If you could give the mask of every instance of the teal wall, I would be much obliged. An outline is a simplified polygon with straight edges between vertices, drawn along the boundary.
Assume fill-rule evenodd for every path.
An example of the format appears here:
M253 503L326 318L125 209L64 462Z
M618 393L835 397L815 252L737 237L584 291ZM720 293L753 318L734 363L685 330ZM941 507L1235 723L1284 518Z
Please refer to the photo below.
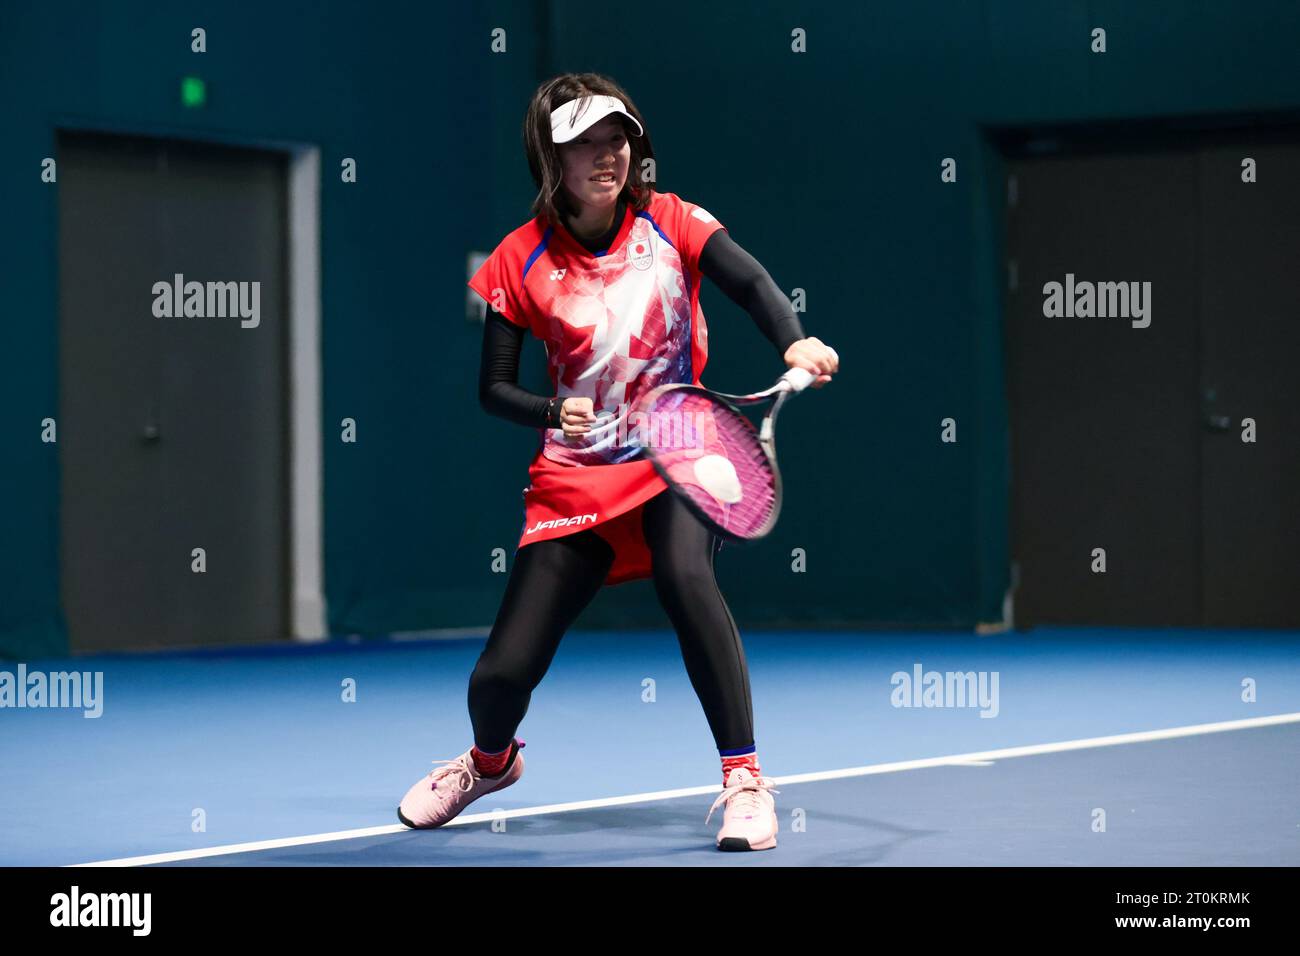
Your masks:
M837 346L844 364L837 381L783 411L779 440L788 498L780 526L760 547L723 549L718 574L740 624L970 624L998 618L1008 575L1007 442L999 303L1000 165L982 130L990 126L1300 108L1300 74L1294 68L1300 9L1291 3L1167 2L903 2L831 5L772 3L603 5L597 18L587 3L205 5L171 2L7 6L0 16L0 198L3 202L0 379L0 654L35 656L67 650L58 604L58 452L38 441L40 419L57 414L57 190L37 179L60 126L259 142L316 142L323 152L322 223L326 586L333 635L491 624L505 580L489 568L492 547L514 548L535 433L484 416L475 400L480 327L463 318L466 251L487 249L527 218L532 189L519 138L527 98L540 78L565 70L607 71L628 89L645 115L659 158L659 188L707 206L787 290L807 290L806 330ZM721 390L750 390L781 370L776 355L739 310L706 284L712 358L703 380ZM605 589L583 624L666 624L646 581ZM209 81L210 106L190 114L178 105L177 78L193 71ZM541 348L528 350L526 383L543 387ZM342 157L358 158L359 183L337 182ZM209 53L189 53L191 27L208 29ZM1089 53L1091 27L1107 28L1109 53ZM337 423L357 418L360 442L342 445ZM958 159L958 183L939 183L939 161ZM958 444L938 442L942 418L958 420ZM490 29L506 29L508 53L489 53ZM808 53L790 53L790 30L807 30ZM791 549L806 549L808 572L790 573Z

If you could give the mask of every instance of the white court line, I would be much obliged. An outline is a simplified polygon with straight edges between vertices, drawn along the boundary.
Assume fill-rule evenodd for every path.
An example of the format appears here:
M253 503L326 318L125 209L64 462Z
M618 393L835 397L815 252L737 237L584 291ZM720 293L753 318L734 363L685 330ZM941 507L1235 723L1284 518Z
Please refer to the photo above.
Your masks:
M770 778L778 785L821 781L946 766L986 766L997 760L1264 727L1300 722L1300 712L1278 715L1068 741L1033 745ZM416 832L399 823L365 828L123 858L72 865L76 867L123 867L155 864L353 839L387 834ZM461 815L440 829L505 819L666 800L681 797L720 793L722 785L702 786L501 811Z

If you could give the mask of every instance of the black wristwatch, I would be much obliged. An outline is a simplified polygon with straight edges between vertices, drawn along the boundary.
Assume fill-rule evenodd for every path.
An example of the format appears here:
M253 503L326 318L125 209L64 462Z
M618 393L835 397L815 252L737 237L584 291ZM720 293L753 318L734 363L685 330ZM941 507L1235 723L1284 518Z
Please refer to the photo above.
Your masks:
M546 422L548 427L553 428L558 428L563 426L560 417L562 409L562 400L557 396L550 399L546 408Z

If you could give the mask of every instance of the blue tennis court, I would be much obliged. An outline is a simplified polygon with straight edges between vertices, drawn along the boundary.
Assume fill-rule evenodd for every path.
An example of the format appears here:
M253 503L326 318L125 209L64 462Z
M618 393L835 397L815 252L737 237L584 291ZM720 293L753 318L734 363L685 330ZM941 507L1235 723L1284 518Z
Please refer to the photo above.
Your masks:
M712 4L588 5L567 0L357 5L355 3L6 3L0 34L0 210L0 324L0 865L27 893L19 918L54 932L98 928L136 885L168 934L237 911L230 929L293 917L303 899L388 904L407 867L477 867L496 886L516 867L563 867L577 883L604 867L839 867L919 868L979 893L910 892L895 869L878 909L957 926L955 895L981 917L1009 884L1030 884L1089 918L1120 917L1139 888L1178 906L1172 877L1144 890L1132 869L1249 867L1211 890L1239 901L1261 889L1255 869L1300 866L1300 71L1300 4L1043 2L983 0Z
M778 780L779 845L772 851L737 855L718 853L704 818L717 791L716 755L671 632L576 631L567 637L521 728L528 768L517 785L486 798L446 829L408 832L394 818L395 803L416 776L469 746L464 682L482 645L482 637L243 651L78 658L76 669L103 672L102 715L89 720L72 708L9 710L0 755L8 777L0 799L0 863L53 865L121 861L214 865L812 865L1296 865L1300 852L1300 634L1254 632L1124 631L1059 628L981 637L940 633L753 632L746 635L765 773ZM983 675L989 693L945 706L900 707L895 677L920 671ZM1259 703L1243 702L1243 679L1257 687ZM49 661L48 670L68 670L74 661Z

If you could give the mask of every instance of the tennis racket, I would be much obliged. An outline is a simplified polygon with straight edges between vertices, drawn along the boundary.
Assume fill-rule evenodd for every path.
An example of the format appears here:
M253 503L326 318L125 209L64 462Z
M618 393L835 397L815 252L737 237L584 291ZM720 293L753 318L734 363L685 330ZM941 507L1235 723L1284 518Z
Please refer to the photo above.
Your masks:
M666 384L653 389L637 402L628 418L632 428L641 430L637 438L659 474L688 507L715 534L732 541L752 541L766 536L776 524L782 501L782 485L775 452L775 419L786 399L806 389L818 376L798 367L789 369L770 389L739 397L687 384ZM758 429L737 406L769 405Z

